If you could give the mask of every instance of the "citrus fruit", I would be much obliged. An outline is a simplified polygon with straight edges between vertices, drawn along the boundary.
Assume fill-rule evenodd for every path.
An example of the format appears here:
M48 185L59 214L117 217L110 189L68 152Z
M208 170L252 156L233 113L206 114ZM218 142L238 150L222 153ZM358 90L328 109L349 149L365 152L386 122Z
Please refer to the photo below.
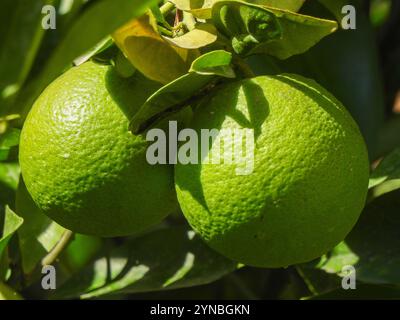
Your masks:
M216 139L198 164L178 164L175 168L175 180L178 198L182 211L190 224L210 246L227 257L248 265L263 267L282 267L311 260L322 255L345 238L358 219L366 198L369 169L368 157L364 141L356 124L342 104L314 81L294 75L284 74L275 76L263 76L230 83L222 86L198 105L195 111L191 127L199 133L203 129L219 129ZM239 163L235 161L235 153L232 162L212 163L208 157L220 148L220 154L227 153L227 146L223 142L230 130L240 130L245 128L254 130L254 167L250 174L236 174ZM235 145L244 145L244 139Z
M142 231L150 226L159 222L177 206L173 180L173 167L165 165L150 165L146 160L146 151L148 144L144 137L134 135L128 130L129 120L149 95L157 89L158 85L137 75L133 78L125 79L119 77L112 67L88 62L80 66L70 69L47 87L34 104L26 120L21 134L20 149L20 161L22 173L28 191L39 208L51 218L64 227L80 233L104 236L120 236Z

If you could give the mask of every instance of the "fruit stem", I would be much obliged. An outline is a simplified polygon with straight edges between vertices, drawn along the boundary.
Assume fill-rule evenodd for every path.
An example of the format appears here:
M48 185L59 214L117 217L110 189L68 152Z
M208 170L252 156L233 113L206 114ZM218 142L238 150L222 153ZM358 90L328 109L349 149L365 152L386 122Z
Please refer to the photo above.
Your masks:
M168 1L167 2L163 4L160 8L160 10L163 16L165 16L169 13L175 8L174 4Z
M43 265L41 266L49 265L53 264L56 260L59 255L68 244L71 239L73 235L73 232L69 230L66 230L63 234L61 238L57 243L51 250L42 260L41 264Z

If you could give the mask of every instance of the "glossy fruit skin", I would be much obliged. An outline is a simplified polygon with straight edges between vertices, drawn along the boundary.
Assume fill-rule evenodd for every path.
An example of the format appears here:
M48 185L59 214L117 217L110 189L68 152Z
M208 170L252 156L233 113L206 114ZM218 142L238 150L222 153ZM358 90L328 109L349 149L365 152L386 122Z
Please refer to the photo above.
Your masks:
M59 224L76 232L101 236L120 236L139 232L159 222L177 207L173 181L173 167L165 165L161 166L147 164L145 155L148 143L143 136L134 136L128 129L129 120L149 95L157 89L153 83L144 79L121 79L110 66L88 62L80 66L72 68L50 84L36 101L26 120L21 134L20 149L20 161L22 173L27 188L33 199L40 209Z
M255 139L254 170L251 175L235 175L235 164L178 164L175 168L175 181L178 198L182 211L191 225L211 247L227 257L245 264L260 267L283 267L311 260L320 256L344 239L356 222L365 203L368 183L369 165L366 147L358 127L341 103L315 82L299 76L285 74L276 76L263 76L224 85L210 97L205 99L196 109L191 127L198 131L211 128L254 128Z

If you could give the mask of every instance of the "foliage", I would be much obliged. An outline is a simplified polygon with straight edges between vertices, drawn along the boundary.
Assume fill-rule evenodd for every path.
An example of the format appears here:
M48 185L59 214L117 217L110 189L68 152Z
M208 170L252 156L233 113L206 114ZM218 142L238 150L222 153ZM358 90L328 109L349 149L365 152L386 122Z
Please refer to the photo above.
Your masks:
M317 299L400 298L400 215L400 133L399 116L394 114L393 107L400 77L400 69L396 67L400 58L400 44L394 37L400 30L398 19L400 8L395 1L278 0L173 0L163 3L152 0L33 0L3 0L0 5L0 200L0 299L80 298L85 299L113 296L127 298L165 297ZM130 129L135 133L142 133L170 115L183 111L188 104L193 105L218 84L255 75L294 72L313 78L326 87L346 105L360 126L368 144L372 170L370 178L368 201L358 223L345 240L330 252L314 261L280 270L252 268L238 265L210 249L185 223L179 212L145 233L128 237L105 239L76 234L67 241L66 230L47 217L35 206L22 181L17 157L20 130L33 102L48 84L68 69L89 60L113 65L123 78L137 73L159 83L159 88L145 102L131 120ZM40 288L40 268L44 258L50 259L60 244L64 249L55 259L59 288L53 292L46 292ZM356 6L358 28L354 30L341 30L342 6L347 3ZM341 285L347 266L353 266L357 277L357 290L342 290ZM44 29L42 8L49 4L56 8L56 29ZM182 121L188 115L182 112Z

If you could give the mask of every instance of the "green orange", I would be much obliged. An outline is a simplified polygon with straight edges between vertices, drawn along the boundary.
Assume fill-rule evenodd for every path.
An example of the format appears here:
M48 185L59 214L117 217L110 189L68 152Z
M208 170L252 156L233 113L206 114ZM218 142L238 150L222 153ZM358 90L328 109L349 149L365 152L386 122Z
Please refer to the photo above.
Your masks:
M80 66L72 68L49 85L34 104L27 118L22 131L20 145L20 161L23 177L30 195L41 210L58 223L71 230L82 233L103 236L121 236L141 231L159 222L176 208L176 197L173 182L173 167L166 165L149 165L146 159L147 142L144 137L133 135L128 129L129 120L149 95L160 86L139 76L127 79L120 78L110 66L88 62Z
M229 129L254 129L254 169L249 175L238 175L236 171L239 165L226 163L215 164L205 163L206 156L199 164L176 165L175 179L178 198L182 211L191 225L211 247L228 257L248 265L263 267L282 267L307 261L320 256L344 239L357 221L365 202L368 183L369 165L366 147L358 127L341 103L314 81L298 76L286 74L275 76L263 76L224 85L203 100L196 109L191 127L200 134L201 129L219 129L218 139L223 140ZM207 153L214 154L219 145L214 142ZM222 143L222 153L227 151Z

